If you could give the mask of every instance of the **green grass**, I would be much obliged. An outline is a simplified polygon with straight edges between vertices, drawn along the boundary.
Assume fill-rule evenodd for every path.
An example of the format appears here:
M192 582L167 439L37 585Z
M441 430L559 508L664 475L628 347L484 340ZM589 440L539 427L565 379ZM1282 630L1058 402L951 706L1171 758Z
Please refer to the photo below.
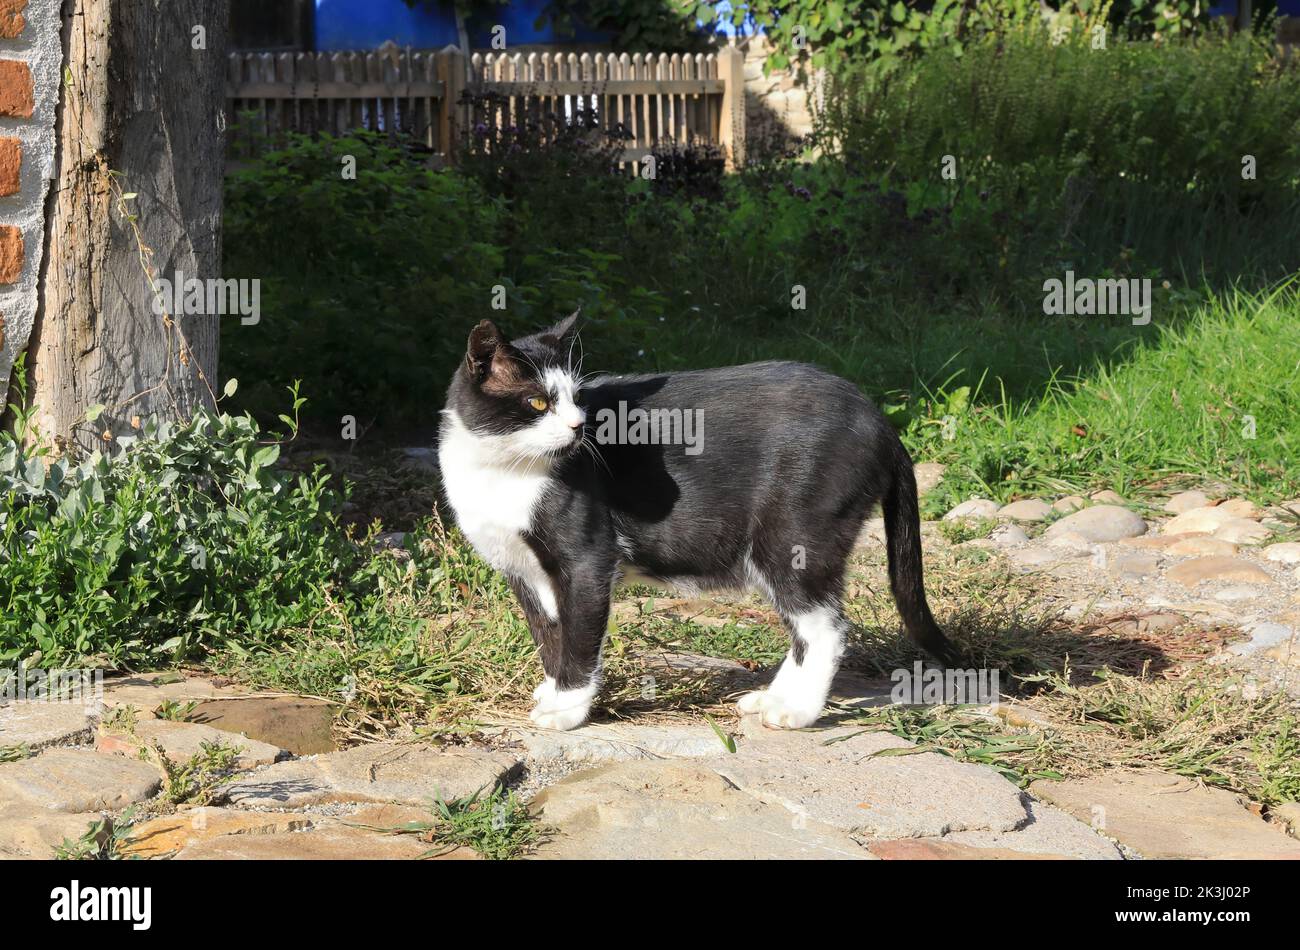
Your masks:
M1058 495L1106 487L1126 496L1210 480L1221 480L1256 499L1275 500L1300 495L1300 472L1290 463L1298 449L1293 423L1300 411L1300 294L1292 287L1269 293L1234 292L1212 300L1181 324L1169 328L1156 321L1150 337L1119 362L1101 364L1073 380L1055 380L1039 398L1017 403L1002 395L989 406L979 403L958 422L955 438L950 443L913 428L912 449L920 456L949 464L941 490L930 503L932 509L974 494L1000 499L1032 495Z
M283 626L275 636L228 642L206 661L216 671L261 688L284 690L331 699L340 704L336 727L340 740L387 734L404 726L421 727L433 721L452 732L472 721L476 710L488 705L503 710L522 705L535 683L534 644L509 586L454 533L445 532L439 522L428 520L414 527L408 539L414 552L409 563L384 553L372 557L365 569L367 580L362 598L329 593L326 606L306 623Z
M939 533L951 544L958 544L971 540L988 538L999 523L994 518L961 518L956 520L939 522Z
M0 763L7 763L19 761L29 757L33 754L29 747L25 744L0 746Z
M449 801L439 800L435 802L430 819L410 822L394 828L376 829L395 834L413 834L435 846L421 857L437 857L466 846L489 860L506 860L526 855L546 838L547 831L511 791L497 787L484 797L481 792Z
M620 630L620 634L628 638L633 648L643 650L668 650L705 654L711 656L766 665L778 662L788 649L788 635L779 624L729 622L724 625L708 625L648 615Z
M1300 728L1284 694L1249 699L1229 688L1232 680L1224 673L1209 674L1203 669L1188 678L1173 680L1103 673L1091 684L1074 685L1064 676L1047 676L1047 688L1028 703L1050 715L1052 725L1014 728L982 711L959 707L889 707L857 713L840 721L888 732L918 744L915 749L889 751L885 754L912 754L931 751L991 767L1022 787L1035 780L1087 775L1112 768L1157 769L1237 792L1266 805L1300 800Z
M1023 789L1036 779L1058 779L1063 776L1050 766L1053 754L1052 739L1039 733L1015 733L985 715L976 714L962 707L894 705L855 715L842 722L866 726L868 731L884 731L917 744L915 748L886 749L876 754L891 755L937 752L961 761L990 766Z
M1093 771L1101 761L1109 767L1156 768L1245 794L1255 801L1271 804L1300 800L1300 730L1293 700L1280 691L1258 697L1242 689L1243 684L1224 672L1201 668L1176 680L1100 673L1092 684L1075 685L1060 677L1051 677L1046 691L1033 703L1062 723L1056 757L1065 771Z

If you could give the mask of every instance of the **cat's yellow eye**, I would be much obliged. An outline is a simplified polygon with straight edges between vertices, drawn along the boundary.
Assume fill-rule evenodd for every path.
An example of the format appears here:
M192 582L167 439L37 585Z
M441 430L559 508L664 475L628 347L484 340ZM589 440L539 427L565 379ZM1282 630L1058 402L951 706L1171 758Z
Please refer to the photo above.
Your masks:
M539 412L545 411L548 407L549 403L545 398L539 397L533 397L528 400L530 406L535 410Z

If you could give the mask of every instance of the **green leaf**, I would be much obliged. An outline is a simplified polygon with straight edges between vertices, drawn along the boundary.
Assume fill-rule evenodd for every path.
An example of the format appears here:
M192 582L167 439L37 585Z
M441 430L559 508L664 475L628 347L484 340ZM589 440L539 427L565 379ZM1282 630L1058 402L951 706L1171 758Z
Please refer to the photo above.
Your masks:
M943 751L920 746L915 747L886 748L870 753L869 757L882 756L902 756L920 754L931 751Z
M268 467L273 464L278 460L280 453L280 447L278 443L266 446L255 453L252 460L252 465L254 469Z
M711 715L705 714L706 719L728 752L733 754L737 752L737 748L734 737L724 732Z
M969 386L964 386L955 390L947 396L946 405L946 413L953 415L960 415L968 408L971 389Z

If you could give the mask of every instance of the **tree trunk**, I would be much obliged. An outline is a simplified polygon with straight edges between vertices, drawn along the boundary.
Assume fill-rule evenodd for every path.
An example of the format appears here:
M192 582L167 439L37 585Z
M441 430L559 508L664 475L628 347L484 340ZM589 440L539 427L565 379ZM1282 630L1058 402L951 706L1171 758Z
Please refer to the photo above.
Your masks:
M161 315L154 311L156 279L219 278L224 124L224 85L229 0L66 0L62 33L66 68L57 119L56 183L49 200L39 308L27 356L38 437L48 443L105 446L111 438L128 432L134 420L155 414L186 418L202 403L211 404L216 383L218 316L178 314L169 298ZM92 425L85 422L86 409L97 404L107 407Z

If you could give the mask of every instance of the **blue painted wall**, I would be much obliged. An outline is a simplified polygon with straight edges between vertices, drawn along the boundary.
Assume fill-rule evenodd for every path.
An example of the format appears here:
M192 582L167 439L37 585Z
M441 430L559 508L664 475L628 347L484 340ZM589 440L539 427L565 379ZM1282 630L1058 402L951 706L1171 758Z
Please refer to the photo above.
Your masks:
M454 12L450 3L425 3L413 8L400 0L317 0L315 49L323 51L373 48L391 39L400 46L420 48L438 48L458 43ZM546 0L511 0L481 22L468 23L471 47L487 47L490 42L492 25L499 24L505 27L509 46L531 43L564 42L599 42L609 40L607 34L577 26L573 36L556 36L548 24L540 31L534 26L546 4Z
M1237 17L1239 0L1219 0L1210 6L1208 13L1210 17ZM1277 0L1277 11L1280 15L1289 16L1295 16L1300 15L1300 0ZM1253 6L1257 16L1261 5L1257 3Z

